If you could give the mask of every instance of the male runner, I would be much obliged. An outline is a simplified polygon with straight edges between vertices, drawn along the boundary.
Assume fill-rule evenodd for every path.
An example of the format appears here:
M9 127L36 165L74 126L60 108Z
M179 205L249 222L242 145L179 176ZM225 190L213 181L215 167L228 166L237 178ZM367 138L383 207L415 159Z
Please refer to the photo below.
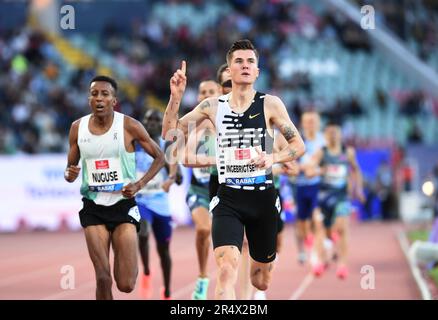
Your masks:
M217 196L211 201L210 210L213 215L212 229L214 250L218 271L215 295L216 299L234 299L239 258L245 229L247 235L251 260L251 280L253 285L260 290L266 290L270 282L275 257L279 201L273 183L271 168L273 163L293 161L300 157L305 151L304 143L290 118L282 101L277 97L254 91L254 83L259 74L257 51L249 40L239 40L233 44L227 54L227 61L232 81L232 90L228 95L206 99L180 120L177 115L186 84L186 64L183 60L181 68L176 71L170 81L171 95L164 117L162 136L171 141L179 133L174 129L181 129L186 137L190 122L199 123L207 118L215 124L217 134L216 153L220 185ZM288 143L287 147L279 152L273 152L273 126L278 127Z
M338 264L336 275L342 279L346 278L348 274L347 262L348 222L348 217L351 212L350 203L348 199L348 192L350 191L352 197L357 197L360 201L364 202L363 183L361 171L357 161L354 147L347 147L342 144L341 127L336 121L330 121L325 128L326 146L315 153L314 160L316 165L321 166L320 173L322 178L320 191L318 196L321 213L315 220L317 234L315 243L319 258L318 264L313 268L313 272L316 276L320 276L324 272L327 261L324 246L324 239L327 237L331 238L335 230L339 236L339 240L335 242L339 245L338 260ZM306 174L310 177L318 174L314 168L310 167L306 170Z
M194 291L192 294L192 299L197 300L206 300L207 298L209 281L207 269L208 256L211 242L210 238L211 232L211 218L208 210L210 201L209 196L210 167L198 167L189 161L187 161L189 166L193 165L191 181L186 200L191 212L196 231L196 246L199 268L199 274ZM187 153L198 157L198 151L206 153L214 149L215 142L214 128L210 120L206 119L195 130L192 141L187 144ZM200 83L198 91L198 103L199 103L210 97L218 97L220 94L220 87L214 80L207 80Z
M112 244L114 253L114 278L120 291L131 292L134 288L138 272L137 257L137 234L140 217L134 198L135 194L149 182L164 164L164 155L157 144L152 140L141 123L134 119L114 111L117 100L117 83L111 78L104 76L97 76L91 80L88 98L92 113L73 122L70 129L68 161L64 179L72 183L78 176L81 168L77 165L81 158L82 176L81 193L83 197L83 208L79 213L81 224L84 229L89 254L95 270L96 282L96 299L112 299L112 280L109 257L109 249ZM149 155L154 158L150 168L140 179L136 179L134 142L138 142Z
M171 185L176 182L178 165L174 164L168 165L166 164L152 180L143 188L137 193L136 200L141 216L139 238L139 247L144 270L141 279L140 293L141 297L148 299L152 296L152 284L149 265L149 242L150 228L153 231L156 242L156 246L160 261L162 271L164 286L160 292L162 300L169 300L171 296L170 290L171 270L171 259L169 247L172 234L172 220L169 208L169 204L168 193ZM164 140L161 139L162 113L155 110L148 110L143 120L143 124L153 140L164 150L165 146ZM142 175L151 165L153 158L143 151L140 145L136 144L136 162L138 175Z
M302 265L307 259L306 249L309 253L313 244L313 235L311 229L311 223L313 214L317 206L317 198L320 181L320 177L316 176L311 178L306 177L304 173L307 167L313 165L311 160L313 155L325 145L324 137L320 132L320 115L315 111L305 111L301 117L301 126L303 139L306 146L306 153L298 161L300 173L296 177L292 177L294 193L294 197L297 205L297 223L296 230L298 250L298 260Z

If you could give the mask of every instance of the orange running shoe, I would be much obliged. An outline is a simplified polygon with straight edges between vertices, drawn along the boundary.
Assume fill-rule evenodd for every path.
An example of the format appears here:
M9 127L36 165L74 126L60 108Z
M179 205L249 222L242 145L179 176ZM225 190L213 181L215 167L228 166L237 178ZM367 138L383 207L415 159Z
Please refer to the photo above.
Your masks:
M317 277L320 277L323 273L325 271L325 267L323 263L316 263L316 264L312 266L312 274Z
M338 266L338 267L336 271L336 276L340 279L345 279L348 275L348 269L345 265L342 265Z
M152 296L152 284L151 275L145 275L143 274L141 278L140 287L140 294L141 298L146 299L150 299Z

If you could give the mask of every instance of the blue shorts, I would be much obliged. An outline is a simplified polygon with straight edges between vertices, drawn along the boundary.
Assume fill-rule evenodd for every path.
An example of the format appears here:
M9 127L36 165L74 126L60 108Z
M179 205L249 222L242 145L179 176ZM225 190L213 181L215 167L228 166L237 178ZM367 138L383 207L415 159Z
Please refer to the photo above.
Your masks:
M332 190L328 191L321 191L319 197L319 205L324 218L324 226L329 229L333 224L336 218L337 217L348 216L351 212L351 207L350 202L347 198L347 195L345 191Z
M311 219L313 211L318 205L318 198L319 184L313 184L315 185L301 186L295 186L295 199L297 206L297 218L300 220L306 220Z
M163 216L156 213L145 206L139 203L137 205L140 212L141 218L147 221L151 225L154 236L157 242L162 243L166 243L170 242L171 237L172 233L172 218L169 216Z

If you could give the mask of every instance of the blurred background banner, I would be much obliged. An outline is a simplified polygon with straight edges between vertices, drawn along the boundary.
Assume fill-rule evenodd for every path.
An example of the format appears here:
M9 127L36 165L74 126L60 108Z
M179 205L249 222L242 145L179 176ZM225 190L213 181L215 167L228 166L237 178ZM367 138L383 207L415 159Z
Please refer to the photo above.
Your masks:
M15 231L21 228L56 230L63 227L67 227L77 230L80 226L77 216L82 205L79 191L80 179L70 184L65 182L64 175L66 157L62 155L37 155L33 156L23 155L16 156L0 156L0 175L4 182L0 188L2 196L2 204L0 215L0 231Z

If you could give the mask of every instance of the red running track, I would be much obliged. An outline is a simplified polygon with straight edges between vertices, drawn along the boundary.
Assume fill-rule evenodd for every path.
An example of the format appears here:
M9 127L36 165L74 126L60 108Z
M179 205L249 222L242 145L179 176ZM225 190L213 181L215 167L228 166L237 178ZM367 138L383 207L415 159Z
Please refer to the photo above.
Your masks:
M274 272L272 283L267 292L268 299L284 300L293 299L377 299L421 299L420 294L410 272L408 264L397 240L397 233L404 227L399 223L383 223L379 222L359 223L352 220L350 242L350 276L345 280L338 280L335 276L334 265L320 278L315 278L309 274L309 267L297 264L293 225L287 225L284 231L284 246ZM54 233L36 232L32 233L0 234L0 299L94 299L95 294L94 272L87 251L83 232ZM174 230L171 248L173 263L172 288L173 299L189 299L194 286L198 268L194 244L195 239L194 228L182 227ZM162 280L154 242L151 241L151 252L154 292L153 299L158 299ZM375 273L375 289L365 289L361 288L361 279L366 275L361 273L362 266L371 266ZM61 273L63 266L73 266L75 288L66 290L61 288L61 280L65 273ZM114 299L140 299L137 288L130 294L120 293L113 284ZM211 282L209 293L209 299L213 297L215 282L215 265L212 255L209 262Z

